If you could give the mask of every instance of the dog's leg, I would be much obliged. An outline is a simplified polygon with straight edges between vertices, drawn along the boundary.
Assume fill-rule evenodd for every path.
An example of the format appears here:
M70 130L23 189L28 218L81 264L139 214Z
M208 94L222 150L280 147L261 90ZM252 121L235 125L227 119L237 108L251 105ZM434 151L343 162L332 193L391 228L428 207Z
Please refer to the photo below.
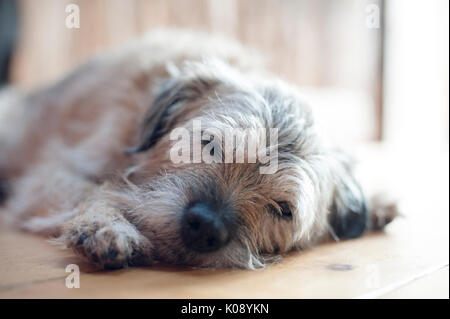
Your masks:
M99 198L93 198L82 204L78 207L79 213L74 218L64 225L62 235L56 241L70 248L72 248L75 252L101 268L110 269L114 269L129 265L149 265L152 261L152 246L148 239L141 235L134 225L124 218L119 209L115 208L108 200Z
M73 208L93 191L98 186L82 176L64 167L62 163L54 161L49 161L35 166L24 175L9 180L9 190L10 195L2 209L6 212L1 216L4 221L10 224L24 228L29 231L38 233L49 234L57 234L62 223L67 220L77 212Z
M151 248L148 240L123 216L121 212L113 202L104 196L109 185L100 186L66 168L59 162L47 162L41 165L35 166L25 175L13 183L13 192L7 203L3 217L10 218L10 222L32 232L50 235L57 235L62 234L55 242L71 248L79 254L87 258L93 263L104 268L116 268L131 264L136 265L150 263Z

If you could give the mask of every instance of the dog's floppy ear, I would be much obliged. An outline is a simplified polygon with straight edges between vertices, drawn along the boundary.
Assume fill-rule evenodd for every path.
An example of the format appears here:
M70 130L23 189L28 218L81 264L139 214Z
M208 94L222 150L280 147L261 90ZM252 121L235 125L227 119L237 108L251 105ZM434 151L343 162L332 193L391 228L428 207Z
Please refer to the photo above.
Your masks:
M368 212L366 198L361 187L353 175L350 168L346 167L335 174L335 189L330 209L329 223L334 233L337 237L346 239L360 237L368 228Z
M127 150L127 153L133 154L146 151L156 144L158 140L172 129L178 118L188 103L194 101L203 95L207 90L211 88L214 83L209 79L205 79L199 76L192 75L188 77L184 76L174 77L166 80L161 86L142 124L141 134L138 146Z
M7 199L9 193L6 180L5 178L4 180L0 174L0 205L2 205Z

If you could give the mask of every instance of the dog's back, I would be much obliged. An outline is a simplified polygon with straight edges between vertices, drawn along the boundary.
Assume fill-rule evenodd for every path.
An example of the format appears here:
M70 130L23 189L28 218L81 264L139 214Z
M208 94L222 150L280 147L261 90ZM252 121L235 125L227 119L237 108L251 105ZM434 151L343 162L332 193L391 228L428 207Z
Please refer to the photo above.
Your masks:
M154 96L155 87L171 72L175 72L187 60L192 61L201 60L205 57L215 56L245 70L260 69L262 59L253 52L247 51L235 42L197 32L170 30L156 30L137 40L130 42L127 46L103 53L93 58L63 79L50 86L35 91L18 100L6 96L0 104L0 150L0 168L5 176L16 176L41 157L59 158L65 161L71 161L70 153L84 154L85 158L77 158L73 165L86 166L80 168L87 174L102 174L106 170L119 166L125 158L122 151L136 142L140 120L147 111ZM103 158L99 164L96 154L100 152L112 161L107 164Z

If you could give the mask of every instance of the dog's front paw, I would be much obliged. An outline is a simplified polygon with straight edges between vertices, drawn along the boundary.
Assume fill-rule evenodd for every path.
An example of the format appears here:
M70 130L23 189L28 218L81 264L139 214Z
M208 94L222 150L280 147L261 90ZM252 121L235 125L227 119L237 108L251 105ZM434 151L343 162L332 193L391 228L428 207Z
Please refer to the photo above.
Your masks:
M394 198L385 194L381 193L376 195L372 197L371 205L370 228L374 230L381 230L385 228L385 226L392 222L397 216L401 216L398 210L397 200Z
M152 248L150 242L136 230L137 229L120 215L114 216L114 214L98 214L89 218L89 215L76 217L69 224L65 225L63 233L60 239L66 246L71 248L79 255L87 259L92 263L101 268L108 269L116 269L131 265L142 265L151 263L150 257Z
M74 235L70 242L71 247L79 254L87 258L93 263L105 269L117 269L126 266L131 260L133 252L133 246L138 246L138 239L131 235L118 231L111 226L107 226L91 231L91 229L82 230Z

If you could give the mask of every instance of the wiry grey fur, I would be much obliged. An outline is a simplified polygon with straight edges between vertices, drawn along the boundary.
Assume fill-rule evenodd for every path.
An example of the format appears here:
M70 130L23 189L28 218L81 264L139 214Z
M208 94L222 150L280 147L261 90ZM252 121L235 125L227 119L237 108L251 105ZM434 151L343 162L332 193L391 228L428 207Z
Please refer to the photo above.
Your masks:
M353 176L351 164L344 155L324 146L316 132L311 112L295 89L261 72L262 68L254 55L232 42L196 33L168 31L157 31L123 49L97 57L60 82L47 88L5 102L13 115L0 117L0 175L9 186L9 196L2 213L5 220L31 231L57 235L57 240L100 267L116 267L164 262L200 267L238 267L255 269L291 250L305 248L329 237L358 237L370 226L372 216L368 216L365 197ZM278 128L278 172L267 175L259 174L259 163L227 164L173 164L169 157L170 146L169 133L175 127L191 128L193 119L200 120L206 130L225 130L231 128ZM226 247L212 253L199 253L186 248L180 236L180 221L183 211L189 203L207 199L229 208L236 226L231 240ZM282 216L281 201L289 206L292 216Z

